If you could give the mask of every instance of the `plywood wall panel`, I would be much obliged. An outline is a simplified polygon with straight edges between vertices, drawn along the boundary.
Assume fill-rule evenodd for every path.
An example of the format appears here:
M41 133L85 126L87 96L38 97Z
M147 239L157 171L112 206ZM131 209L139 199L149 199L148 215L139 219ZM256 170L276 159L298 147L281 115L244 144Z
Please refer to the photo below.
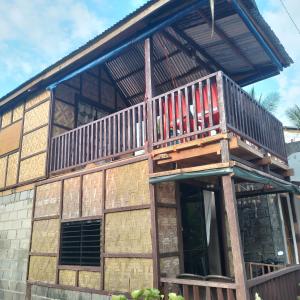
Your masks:
M106 183L106 199L105 208L113 208L131 206L135 205L148 204L150 203L150 196L148 178L149 171L148 166L148 161L144 161L135 163L107 170Z
M10 186L16 184L17 182L18 163L19 156L19 152L16 152L16 153L9 155L8 158L7 173L6 186Z
M82 207L82 216L87 217L85 216L89 216L102 215L102 211L103 195L102 191L103 187L103 172L98 172L96 173L89 174L83 176L83 184Z
M21 121L18 122L13 124L5 128L0 131L0 156L18 149L20 144L21 130L22 125Z
M66 219L75 218L79 217L79 209L80 189L80 177L76 177L74 178L68 179L64 181L64 185L63 204L63 215L62 213L63 219Z
M27 181L45 176L46 168L46 153L42 153L42 154L37 155L21 161L20 166L20 175L19 182L22 182Z
M67 286L75 286L76 284L76 271L70 270L60 270L59 273L59 284Z
M25 113L24 128L24 133L26 133L32 130L48 123L49 119L49 111L50 101L48 101L41 104L36 107Z
M31 281L35 281L53 284L55 283L56 275L56 257L38 256L31 256L30 258L28 279Z
M51 183L43 185L37 187L36 194L36 199L34 217L37 217L54 216L59 214L61 187L61 182L59 181L57 182Z
M79 287L85 288L96 289L100 289L100 282L101 274L98 272L80 271L79 272L79 278L78 283Z
M105 221L105 252L110 253L152 253L151 230L151 218L149 209L143 209L145 210L140 210L121 212L112 213L106 214Z
M105 279L104 289L110 291L130 291L143 288L148 288L153 286L153 266L152 259L128 258L106 258L104 267L105 271L104 281Z
M48 253L57 253L59 237L59 220L57 219L49 219L51 220L47 220L35 221L33 225L32 237L31 252Z
M31 108L39 103L40 103L51 97L50 91L45 91L41 93L27 100L27 101L25 105L25 109L27 110Z
M0 159L0 188L3 188L5 185L6 170L7 166L7 161L8 157L6 156L1 158Z
M48 130L48 126L46 126L38 130L32 132L28 134L23 137L22 146L21 157L23 158L36 153L47 150Z
M174 252L178 251L178 241L177 224L177 220L176 209L174 208L158 208L157 212L158 214L158 225L159 245L159 249L160 253L163 253Z

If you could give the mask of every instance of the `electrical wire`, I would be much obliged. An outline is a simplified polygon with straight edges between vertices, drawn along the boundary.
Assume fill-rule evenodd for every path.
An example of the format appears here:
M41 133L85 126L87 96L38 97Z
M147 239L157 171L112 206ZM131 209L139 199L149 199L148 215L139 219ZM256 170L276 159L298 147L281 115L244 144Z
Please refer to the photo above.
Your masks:
M300 30L299 28L293 19L293 18L290 13L285 4L283 0L280 0L280 2L282 5L285 11L289 17L291 21L294 25L298 33L299 34L300 34Z

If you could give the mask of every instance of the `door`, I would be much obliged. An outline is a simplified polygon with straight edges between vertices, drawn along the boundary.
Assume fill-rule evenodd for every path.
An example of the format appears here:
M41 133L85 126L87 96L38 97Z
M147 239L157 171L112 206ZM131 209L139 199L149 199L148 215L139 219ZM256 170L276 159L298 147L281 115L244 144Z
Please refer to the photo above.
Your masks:
M204 198L202 189L188 184L183 184L180 186L181 196L182 232L184 259L184 269L185 273L201 275L205 276L209 274L208 262L208 258L205 215L204 206Z

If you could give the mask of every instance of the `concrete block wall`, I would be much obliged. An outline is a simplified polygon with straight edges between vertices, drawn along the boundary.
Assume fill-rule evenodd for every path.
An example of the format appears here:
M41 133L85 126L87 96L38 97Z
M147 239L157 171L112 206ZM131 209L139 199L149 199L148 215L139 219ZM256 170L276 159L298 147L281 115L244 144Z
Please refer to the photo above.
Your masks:
M0 196L0 299L13 300L25 299L26 283L27 262L31 228L31 220L33 197L34 192L32 189L26 191L18 192L3 196Z

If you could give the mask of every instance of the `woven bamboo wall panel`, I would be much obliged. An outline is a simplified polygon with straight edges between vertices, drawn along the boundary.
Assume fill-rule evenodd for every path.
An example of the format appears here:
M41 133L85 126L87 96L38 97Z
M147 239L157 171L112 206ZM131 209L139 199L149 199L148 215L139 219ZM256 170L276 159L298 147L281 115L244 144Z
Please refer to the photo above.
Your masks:
M107 106L111 108L114 108L115 106L115 91L114 87L110 84L107 83L103 81L101 83L101 102Z
M76 284L76 271L68 270L60 270L59 273L59 284L69 286L75 286Z
M126 258L106 258L104 267L105 271L104 284L104 289L110 291L121 291L125 292L143 288L152 287L153 285L153 268L152 259Z
M16 153L9 155L8 158L7 172L6 185L7 186L13 185L17 183L17 174L18 168L19 152L16 152Z
M20 176L19 181L22 182L45 176L46 168L46 153L43 153L29 158L20 162Z
M163 182L156 185L157 199L158 202L163 203L171 203L175 204L176 202L176 183L174 182Z
M102 191L103 185L103 173L101 172L97 172L99 173L94 173L83 176L83 182L82 209L82 216L89 216L102 215L102 211L103 195Z
M55 97L56 99L60 99L70 103L75 103L75 95L80 92L75 89L67 86L63 84L59 84L55 91ZM74 85L77 86L79 89L80 85L80 82L79 77L74 77L71 81L73 86Z
M45 91L36 96L31 98L32 99L27 100L25 107L26 110L30 108L47 99L48 98L50 98L51 94L50 96L50 91Z
M61 186L61 182L59 181L39 186L37 188L36 193L36 197L35 208L34 217L41 217L58 215L59 213L60 202Z
M24 110L24 105L22 104L20 105L15 108L14 107L13 114L13 122L17 121L18 120L22 119Z
M68 179L64 181L63 205L63 219L66 219L79 217L79 209L80 189L80 177L73 177L75 178Z
M7 159L8 157L6 156L1 158L0 159L0 188L3 188L5 185L5 179L7 164Z
M105 252L112 253L152 253L151 230L151 218L149 209L145 209L143 210L138 210L106 214L105 221Z
M179 257L173 256L175 257L171 257L161 258L160 261L160 267L161 273L162 273L168 277L172 277L175 278L180 272Z
M176 209L174 208L158 208L158 225L159 245L159 249L160 253L165 253L178 251L178 241L177 224L177 220Z
M124 207L128 206L144 204L150 204L150 198L148 178L149 171L148 166L148 161L143 161L136 163L127 165L107 170L106 183L106 199L105 208L111 208Z
M45 150L45 152L47 148L48 132L48 126L46 126L38 130L32 132L23 136L22 146L21 157L23 158L28 156Z
M55 104L54 123L60 125L61 125L68 128L73 129L75 124L75 110L74 106L73 106L57 100L55 100Z
M46 253L57 253L59 236L59 220L57 219L49 219L51 220L47 220L35 221L33 225L32 237L31 242L32 242L31 247L31 251L33 252Z
M30 258L29 271L28 279L31 281L35 281L49 283L55 284L56 272L56 257L38 256L31 256Z
M36 128L47 124L49 120L49 111L50 101L48 101L41 104L36 107L25 113L24 128L24 133L28 132Z
M94 289L100 289L100 282L101 274L98 272L80 271L79 272L79 276L78 283L79 287Z
M11 124L12 118L12 112L11 110L7 112L2 115L2 128L7 126Z
M18 149L20 144L21 130L21 121L18 122L13 124L5 128L0 131L0 155L2 155L13 151Z
M65 129L57 126L53 126L52 133L52 137L54 137L63 133L67 132L68 130Z

